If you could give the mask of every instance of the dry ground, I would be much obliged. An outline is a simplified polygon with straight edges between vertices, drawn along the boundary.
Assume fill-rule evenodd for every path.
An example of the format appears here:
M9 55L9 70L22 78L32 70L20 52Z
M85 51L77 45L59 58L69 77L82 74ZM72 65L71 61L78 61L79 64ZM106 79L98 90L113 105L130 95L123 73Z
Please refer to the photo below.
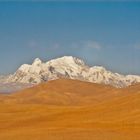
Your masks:
M136 85L126 88L122 89L118 89L108 86L89 83L72 80L60 79L62 80L51 81L47 83L44 83L32 88L26 89L14 94L8 95L0 95L0 140L64 140L140 140L140 85Z

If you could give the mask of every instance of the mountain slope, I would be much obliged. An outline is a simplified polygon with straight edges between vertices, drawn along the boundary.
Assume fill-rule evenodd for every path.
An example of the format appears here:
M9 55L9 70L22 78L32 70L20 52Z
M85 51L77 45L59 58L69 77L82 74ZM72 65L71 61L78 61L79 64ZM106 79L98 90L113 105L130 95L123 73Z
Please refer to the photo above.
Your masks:
M60 78L76 79L84 81L87 81L95 83L100 83L110 85L117 87L124 87L140 82L140 76L130 75L125 76L117 73L113 73L110 71L109 71L102 67L98 66L90 67L85 64L84 61L79 59L75 57L69 56L65 56L63 57L51 60L47 62L46 63L41 61L39 58L35 59L32 65L24 64L12 75L7 78L6 82L11 82L30 83L40 83L42 82Z
M101 84L97 84L75 80L65 79L59 79L57 80L53 80L46 83L42 83L36 86L19 91L17 93L8 95L8 97L6 101L4 102L8 102L23 103L43 104L58 105L82 105L83 103L89 105L87 104L91 104L94 102L96 103L102 101L100 100L105 100L111 98L112 96L114 97L119 95L119 89L114 88L110 86L106 86ZM111 91L113 92L108 92Z
M60 140L64 139L71 140L133 140L139 140L140 136L140 84L134 85L126 88L120 89L115 88L99 84L95 84L87 82L83 82L76 80L61 79L57 80L46 82L31 88L23 90L14 94L1 97L2 103L0 101L0 118L1 122L0 129L0 139L9 140L13 139L20 140L24 140L28 139L32 140L36 139L37 140L43 139L52 140Z
M102 84L98 84L94 83L79 81L80 80L63 79L59 79L57 80L52 80L46 83L42 83L38 85L25 89L22 90L12 94L5 96L5 102L21 103L28 104L26 103L38 104L57 105L91 105L96 104L101 102L102 103L110 100L112 101L125 97L127 92L127 97L131 95L132 96L140 92L138 90L140 86L138 85L128 87L119 89L114 87Z

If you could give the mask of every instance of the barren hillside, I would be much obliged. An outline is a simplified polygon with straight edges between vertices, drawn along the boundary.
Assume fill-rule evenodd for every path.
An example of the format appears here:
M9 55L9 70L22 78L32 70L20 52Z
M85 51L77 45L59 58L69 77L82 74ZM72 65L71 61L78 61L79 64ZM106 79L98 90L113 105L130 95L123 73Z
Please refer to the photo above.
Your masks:
M75 80L60 79L60 80L51 81L47 83L43 83L37 86L20 91L14 94L8 95L0 95L0 139L9 140L38 140L42 139L53 140L125 140L139 140L140 136L140 85L134 85L123 89L119 89L108 86L83 82Z

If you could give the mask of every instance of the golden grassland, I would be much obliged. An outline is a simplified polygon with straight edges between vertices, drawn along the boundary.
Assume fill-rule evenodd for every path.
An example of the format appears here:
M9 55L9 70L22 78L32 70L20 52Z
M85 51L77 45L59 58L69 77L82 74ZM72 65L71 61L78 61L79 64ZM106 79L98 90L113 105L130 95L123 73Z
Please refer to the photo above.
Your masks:
M23 90L13 94L0 96L0 140L66 140L140 140L140 86L139 84L131 86L126 88L120 89L112 88L114 87L85 82L81 82L76 80L61 79L59 80L51 81L47 83L43 83L34 87Z

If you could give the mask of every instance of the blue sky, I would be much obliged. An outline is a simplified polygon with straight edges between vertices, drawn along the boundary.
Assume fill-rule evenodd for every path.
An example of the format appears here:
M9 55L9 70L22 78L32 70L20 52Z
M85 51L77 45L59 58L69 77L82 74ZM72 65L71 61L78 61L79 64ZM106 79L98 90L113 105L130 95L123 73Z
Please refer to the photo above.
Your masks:
M14 72L21 64L26 63L30 63L37 57L41 58L42 60L47 61L47 60L65 55L70 55L79 57L85 60L87 64L92 65L102 65L108 69L114 72L119 72L123 74L140 74L140 2L0 2L0 74L6 74Z

